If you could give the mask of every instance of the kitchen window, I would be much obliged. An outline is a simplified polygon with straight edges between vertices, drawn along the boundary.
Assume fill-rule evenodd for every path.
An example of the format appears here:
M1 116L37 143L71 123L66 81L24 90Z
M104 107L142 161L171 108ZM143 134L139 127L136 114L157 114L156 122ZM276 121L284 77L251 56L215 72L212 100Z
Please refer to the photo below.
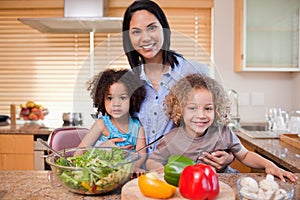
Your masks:
M123 51L121 34L93 33L94 50L93 69L89 60L91 35L87 33L41 33L19 22L16 18L49 17L63 17L63 0L43 0L27 1L17 0L12 2L6 1L0 1L0 100L0 114L9 114L9 106L12 102L17 105L32 100L48 108L50 112L46 119L61 117L63 112L79 112L83 110L89 113L93 112L92 103L86 88L86 82L92 75L109 66L122 67L128 67L128 63ZM161 5L167 16L172 30L172 49L195 61L205 63L209 66L214 65L211 63L212 21L213 0L185 1L172 1L172 5L162 0L156 2ZM122 16L130 2L123 0L110 0L109 5L109 16Z

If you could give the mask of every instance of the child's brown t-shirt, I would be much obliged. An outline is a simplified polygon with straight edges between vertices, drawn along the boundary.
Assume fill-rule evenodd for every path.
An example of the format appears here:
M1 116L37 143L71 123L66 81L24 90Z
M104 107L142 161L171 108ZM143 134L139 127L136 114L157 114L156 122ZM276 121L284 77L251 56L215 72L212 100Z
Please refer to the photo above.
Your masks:
M186 133L182 127L175 128L168 133L160 142L157 146L155 151L149 155L149 158L157 161L165 165L170 155L182 155L196 161L198 157L202 155L202 152L212 152L218 150L225 149L229 149L233 154L239 151L244 148L239 139L232 131L229 127L220 125L210 127L203 136L194 138Z

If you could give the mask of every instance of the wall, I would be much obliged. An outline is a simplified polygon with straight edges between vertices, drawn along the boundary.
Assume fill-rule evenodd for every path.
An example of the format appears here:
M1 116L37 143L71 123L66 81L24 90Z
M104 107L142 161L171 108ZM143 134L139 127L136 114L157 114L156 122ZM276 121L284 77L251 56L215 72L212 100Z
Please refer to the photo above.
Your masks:
M292 77L293 82L292 97L292 105L295 110L297 108L300 109L300 73L294 73Z
M267 107L272 106L281 107L287 110L300 109L300 96L299 92L300 78L300 73L272 72L234 72L234 0L215 0L214 19L215 26L214 27L214 60L217 70L223 81L225 88L229 89L231 88L236 90L239 94L241 122L261 122L265 121L264 113Z

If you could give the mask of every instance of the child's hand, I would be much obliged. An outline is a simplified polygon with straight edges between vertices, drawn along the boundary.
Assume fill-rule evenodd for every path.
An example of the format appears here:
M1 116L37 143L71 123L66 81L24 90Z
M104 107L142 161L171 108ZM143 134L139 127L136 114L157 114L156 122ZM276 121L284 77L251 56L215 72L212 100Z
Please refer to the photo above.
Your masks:
M135 172L131 174L131 178L136 178L145 173L145 170L141 168L135 168L134 171Z
M100 144L102 145L99 146L110 147L117 147L116 144L116 142L121 142L124 140L121 138L115 138L108 140Z
M113 138L111 139L106 141L101 144L100 146L107 147L117 147L116 144L118 142L122 142L125 140L122 138ZM133 150L135 148L131 145L127 145L127 146L120 147L120 148L125 149Z
M130 145L120 147L118 147L123 149L134 150L135 149L133 145L132 147L131 143Z
M269 163L271 164L266 165L265 170L267 174L271 174L280 178L282 180L280 181L286 182L284 177L287 177L290 181L295 182L298 180L298 177L292 173L278 167L273 163Z
M234 159L234 157L232 153L228 153L225 151L216 151L211 153L205 152L203 152L202 156L198 158L204 163L212 166L218 171L219 171L226 168Z
M75 151L73 155L74 157L77 156L82 155L84 152L82 150L79 150Z

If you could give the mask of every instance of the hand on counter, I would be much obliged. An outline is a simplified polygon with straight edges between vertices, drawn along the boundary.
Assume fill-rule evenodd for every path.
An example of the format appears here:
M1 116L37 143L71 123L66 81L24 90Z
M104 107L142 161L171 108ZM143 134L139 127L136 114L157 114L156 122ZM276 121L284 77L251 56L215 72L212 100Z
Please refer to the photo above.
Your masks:
M296 182L298 179L298 177L294 174L281 168L277 167L274 163L270 162L270 163L266 165L265 170L267 174L271 174L276 176L280 178L283 182L287 182L286 181L284 177L286 177L293 182Z

